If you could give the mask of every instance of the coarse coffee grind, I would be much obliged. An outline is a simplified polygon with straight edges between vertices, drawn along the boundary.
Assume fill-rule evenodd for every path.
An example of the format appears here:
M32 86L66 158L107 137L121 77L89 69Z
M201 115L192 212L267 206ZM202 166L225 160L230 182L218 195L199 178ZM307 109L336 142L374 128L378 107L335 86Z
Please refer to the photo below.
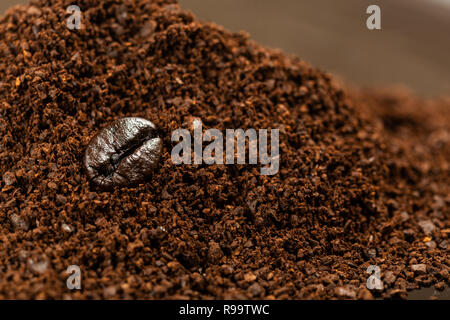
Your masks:
M69 0L33 0L28 5L12 8L0 19L0 174L0 298L55 298L198 299L213 298L254 299L406 298L408 290L433 285L440 291L449 283L449 217L450 101L427 101L401 91L342 89L331 76L301 60L256 44L243 33L231 33L211 23L201 23L171 0L77 1L82 13L82 28L69 29L66 22ZM171 133L180 128L191 130L194 119L201 119L204 129L279 129L280 166L277 175L261 176L258 165L238 164L229 165L173 164L170 156L172 148ZM83 158L92 138L122 118L144 118L157 128L157 135L146 135L146 139L161 139L160 159L150 174L145 173L132 185L112 186L111 190L96 189L83 167ZM81 271L82 289L69 289L67 268L75 266Z

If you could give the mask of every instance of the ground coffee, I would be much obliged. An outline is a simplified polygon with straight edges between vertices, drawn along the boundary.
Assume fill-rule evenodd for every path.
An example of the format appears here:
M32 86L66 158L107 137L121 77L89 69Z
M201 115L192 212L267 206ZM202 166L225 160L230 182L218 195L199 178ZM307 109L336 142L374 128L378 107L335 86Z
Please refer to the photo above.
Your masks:
M432 285L441 290L450 279L448 247L450 228L449 205L449 101L423 101L408 94L350 90L342 90L329 75L296 58L257 45L242 33L230 33L215 25L200 23L171 0L78 1L82 14L82 30L66 28L66 9L72 2L63 0L34 0L30 5L13 8L0 20L0 169L2 176L0 199L0 298L263 298L272 299L405 297L407 290ZM112 122L125 117L142 117L156 124L162 142L161 161L149 180L135 187L116 188L109 192L94 189L83 169L83 157L92 137ZM179 128L191 129L194 118L201 119L205 128L280 128L280 172L273 176L262 176L255 165L174 165L170 158L172 131ZM68 266L79 265L82 273L82 290L69 290L66 285ZM367 289L367 270L370 265L379 267L384 289L379 292Z

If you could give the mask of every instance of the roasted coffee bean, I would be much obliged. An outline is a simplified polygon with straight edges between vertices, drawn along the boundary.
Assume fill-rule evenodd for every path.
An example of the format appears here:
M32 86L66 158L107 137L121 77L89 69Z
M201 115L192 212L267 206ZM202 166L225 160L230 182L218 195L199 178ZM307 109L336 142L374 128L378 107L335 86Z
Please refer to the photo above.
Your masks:
M98 186L104 189L110 189L114 187L132 186L145 181L150 178L159 161L162 145L161 140L157 135L155 125L151 122L141 118L132 117L120 119L114 122L95 135L90 142L86 150L84 158L84 166L91 181Z

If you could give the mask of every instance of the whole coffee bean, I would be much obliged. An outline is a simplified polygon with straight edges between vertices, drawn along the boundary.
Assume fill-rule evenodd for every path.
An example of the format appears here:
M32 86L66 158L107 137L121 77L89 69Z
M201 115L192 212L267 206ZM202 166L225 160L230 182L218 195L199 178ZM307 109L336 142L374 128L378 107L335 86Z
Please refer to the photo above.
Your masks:
M104 189L110 189L114 187L132 186L145 181L150 178L159 161L162 145L161 139L157 135L155 125L151 122L141 118L131 117L129 118L123 118L114 122L95 135L90 142L86 150L84 158L84 166L91 181L95 184Z

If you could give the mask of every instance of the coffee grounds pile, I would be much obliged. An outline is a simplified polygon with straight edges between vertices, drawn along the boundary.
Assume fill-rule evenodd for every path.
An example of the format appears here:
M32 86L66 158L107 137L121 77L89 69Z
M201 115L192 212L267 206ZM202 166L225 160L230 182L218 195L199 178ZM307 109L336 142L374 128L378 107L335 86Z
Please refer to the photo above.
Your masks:
M253 43L245 33L231 33L213 24L201 23L171 0L80 0L82 30L68 30L66 8L73 3L63 0L33 0L29 5L12 8L0 21L0 176L0 298L50 298L79 299L108 298L153 299L258 298L277 299L405 297L409 289L433 285L442 290L450 280L449 236L450 232L449 193L450 101L424 101L405 93L343 90L331 76L298 59ZM90 138L110 123L124 117L142 117L155 123L163 144L160 162L151 179L139 186L104 192L90 183L81 163ZM280 129L280 171L274 176L261 176L259 165L174 165L169 154L176 143L170 141L173 129L191 129L195 118L201 119L204 129ZM68 290L66 283L68 266L79 265L82 276L82 290ZM379 266L384 290L367 290L368 266Z

